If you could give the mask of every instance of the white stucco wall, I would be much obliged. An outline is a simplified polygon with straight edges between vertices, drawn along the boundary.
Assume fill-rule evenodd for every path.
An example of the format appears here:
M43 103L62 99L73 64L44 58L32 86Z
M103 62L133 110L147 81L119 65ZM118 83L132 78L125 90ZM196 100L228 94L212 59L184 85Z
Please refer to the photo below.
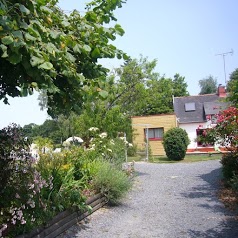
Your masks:
M202 123L195 123L183 124L179 124L179 127L185 130L188 134L188 136L190 140L190 144L189 144L187 149L192 149L197 148L197 142L195 142L195 140L197 137L196 133L196 129L198 129L198 127L206 129L206 128L210 127L211 123L209 120L208 122Z

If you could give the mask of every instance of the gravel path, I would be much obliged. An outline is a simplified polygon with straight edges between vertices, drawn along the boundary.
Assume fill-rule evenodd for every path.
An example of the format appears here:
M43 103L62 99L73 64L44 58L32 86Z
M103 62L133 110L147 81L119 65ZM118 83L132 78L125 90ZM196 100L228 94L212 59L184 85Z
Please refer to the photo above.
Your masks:
M135 163L135 168L138 173L132 190L119 206L102 208L90 216L84 221L74 226L59 237L96 238L148 238L152 237L163 238L198 238L202 237L221 238L234 238L238 237L238 222L234 214L224 208L223 204L217 199L217 192L221 171L221 167L219 161L209 161L205 162L172 164L156 164L141 162Z

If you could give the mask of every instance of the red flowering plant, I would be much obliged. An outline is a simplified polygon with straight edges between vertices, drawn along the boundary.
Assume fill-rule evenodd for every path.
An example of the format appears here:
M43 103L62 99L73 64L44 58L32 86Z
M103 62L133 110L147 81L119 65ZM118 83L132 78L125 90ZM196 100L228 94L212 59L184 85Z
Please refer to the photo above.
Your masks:
M234 151L238 152L238 109L234 107L229 107L229 108L225 110L220 112L217 116L217 124L213 129L217 138L219 138L219 143L230 151Z
M224 147L227 149L228 153L223 154L221 162L223 166L222 170L223 172L224 178L229 181L234 178L238 178L238 108L233 107L229 107L229 108L225 110L220 112L217 116L217 125L213 128L208 130L207 132L206 139L209 140L209 138L214 141L219 145Z

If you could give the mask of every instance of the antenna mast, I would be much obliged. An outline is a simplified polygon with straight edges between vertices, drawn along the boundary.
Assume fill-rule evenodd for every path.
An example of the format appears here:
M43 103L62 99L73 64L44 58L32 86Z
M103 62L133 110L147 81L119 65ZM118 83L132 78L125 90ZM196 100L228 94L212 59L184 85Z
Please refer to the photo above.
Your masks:
M232 55L233 55L233 51L234 52L232 48L231 51L217 54L214 56L222 56L223 58L224 73L225 79L225 84L227 84L226 75L226 69L225 60L225 56L229 54Z

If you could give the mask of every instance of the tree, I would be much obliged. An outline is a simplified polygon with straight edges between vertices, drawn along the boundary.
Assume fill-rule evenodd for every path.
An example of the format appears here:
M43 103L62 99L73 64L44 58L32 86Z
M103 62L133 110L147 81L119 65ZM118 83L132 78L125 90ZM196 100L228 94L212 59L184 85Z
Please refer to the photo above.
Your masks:
M199 80L199 85L201 90L199 94L201 95L208 94L216 93L217 89L217 79L210 75L209 77L208 75L208 77L201 80Z
M187 90L188 85L187 84L185 81L185 77L180 76L177 72L174 76L174 79L172 80L173 88L173 95L174 97L189 96L189 94Z
M78 110L87 96L87 90L88 86L93 86L94 93L102 97L106 94L100 89L99 82L105 78L108 70L97 62L99 58L111 58L115 57L127 59L127 55L108 42L115 39L117 35L123 35L124 31L118 23L113 27L105 27L111 20L115 21L116 19L113 14L114 9L122 7L123 0L106 1L102 0L95 0L86 5L87 11L83 17L76 9L71 14L67 15L57 6L58 0L22 0L18 1L8 0L0 0L0 63L1 67L0 76L0 98L4 103L8 103L8 96L14 97L31 95L34 90L45 91L47 99L48 114L54 115L56 107L60 111Z
M154 72L154 69L156 65L156 60L148 61L148 59L140 55L140 59L132 59L128 61L122 66L120 68L116 69L116 73L115 78L119 80L115 80L114 96L109 103L109 107L113 107L115 105L120 105L123 111L129 115L134 115L143 114L143 110L146 106L145 102L146 94L146 81L154 78L158 78L159 74Z
M141 55L140 59L134 59L127 61L127 63L116 70L117 75L115 77L119 79L115 83L114 91L114 95L109 103L110 107L117 105L121 105L121 110L131 116L140 115L145 115L165 113L173 112L173 96L188 96L187 87L187 83L185 82L185 78L176 73L173 79L158 75L160 74L154 71L157 63L156 59L151 61Z
M53 148L53 144L52 140L48 138L44 138L40 136L38 137L34 140L35 145L36 144L38 148L38 149L41 153L45 153L47 149L51 149Z
M230 76L230 80L228 82L227 86L227 90L229 93L228 100L234 104L234 107L235 105L238 109L238 67L235 71L234 70Z

